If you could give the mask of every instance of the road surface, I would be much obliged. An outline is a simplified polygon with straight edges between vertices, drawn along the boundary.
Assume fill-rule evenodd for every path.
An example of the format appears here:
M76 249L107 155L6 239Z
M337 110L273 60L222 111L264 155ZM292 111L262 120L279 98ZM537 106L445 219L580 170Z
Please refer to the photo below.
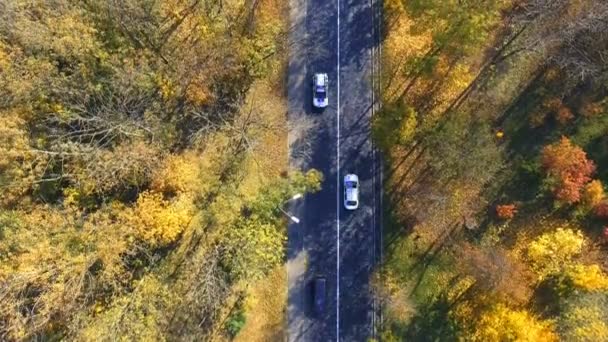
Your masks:
M291 151L300 151L302 146L311 145L309 159L295 153L290 158L291 167L303 170L314 168L322 171L325 177L322 191L292 205L290 209L301 220L299 224L290 224L288 231L288 341L365 341L376 334L378 312L370 289L370 276L379 257L380 239L380 197L381 181L379 163L371 142L370 125L374 102L373 83L377 62L379 3L374 0L290 0L290 15L291 23L288 80L289 122L301 122L303 118L313 119L317 122L307 138L294 142ZM329 74L329 107L322 111L313 110L311 78L316 71ZM360 208L354 211L344 210L342 179L346 173L356 173L360 180ZM312 316L311 280L319 274L327 278L327 300L325 313L319 317Z

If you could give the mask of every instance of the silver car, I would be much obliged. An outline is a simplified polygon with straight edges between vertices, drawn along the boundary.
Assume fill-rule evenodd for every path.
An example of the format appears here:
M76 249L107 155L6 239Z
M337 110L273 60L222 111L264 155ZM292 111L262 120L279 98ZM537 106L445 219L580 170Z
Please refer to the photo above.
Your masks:
M358 208L359 202L359 183L358 176L354 174L348 174L344 176L344 205L347 210L354 210Z
M328 106L328 75L325 73L315 73L313 79L313 106L317 108L324 108Z

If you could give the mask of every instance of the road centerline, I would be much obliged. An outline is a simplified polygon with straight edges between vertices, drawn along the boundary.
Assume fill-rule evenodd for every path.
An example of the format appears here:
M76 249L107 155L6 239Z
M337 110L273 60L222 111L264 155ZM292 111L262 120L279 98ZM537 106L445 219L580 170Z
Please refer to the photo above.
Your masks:
M336 0L337 10L337 70L336 68L337 76L337 106L336 110L337 124L336 170L336 180L337 184L336 189L336 250L336 342L340 340L339 324L340 320L340 0Z

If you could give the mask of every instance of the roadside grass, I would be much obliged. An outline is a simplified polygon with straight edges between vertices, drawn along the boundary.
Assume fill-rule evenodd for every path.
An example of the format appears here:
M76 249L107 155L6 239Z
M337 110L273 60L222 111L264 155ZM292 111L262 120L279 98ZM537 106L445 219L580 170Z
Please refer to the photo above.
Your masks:
M249 294L245 300L244 307L244 311L246 319L246 323L234 340L238 342L252 342L283 341L285 334L285 315L284 308L286 307L287 299L286 274L285 267L282 265L273 270L268 276L260 280L251 286L249 290Z

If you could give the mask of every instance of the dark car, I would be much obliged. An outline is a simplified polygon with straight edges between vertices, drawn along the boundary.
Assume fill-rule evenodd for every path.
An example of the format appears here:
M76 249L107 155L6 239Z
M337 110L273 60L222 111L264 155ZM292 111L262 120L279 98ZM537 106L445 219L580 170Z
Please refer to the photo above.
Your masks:
M326 294L326 278L322 276L317 276L314 280L312 285L313 297L313 311L315 316L319 316L323 313L325 308Z

